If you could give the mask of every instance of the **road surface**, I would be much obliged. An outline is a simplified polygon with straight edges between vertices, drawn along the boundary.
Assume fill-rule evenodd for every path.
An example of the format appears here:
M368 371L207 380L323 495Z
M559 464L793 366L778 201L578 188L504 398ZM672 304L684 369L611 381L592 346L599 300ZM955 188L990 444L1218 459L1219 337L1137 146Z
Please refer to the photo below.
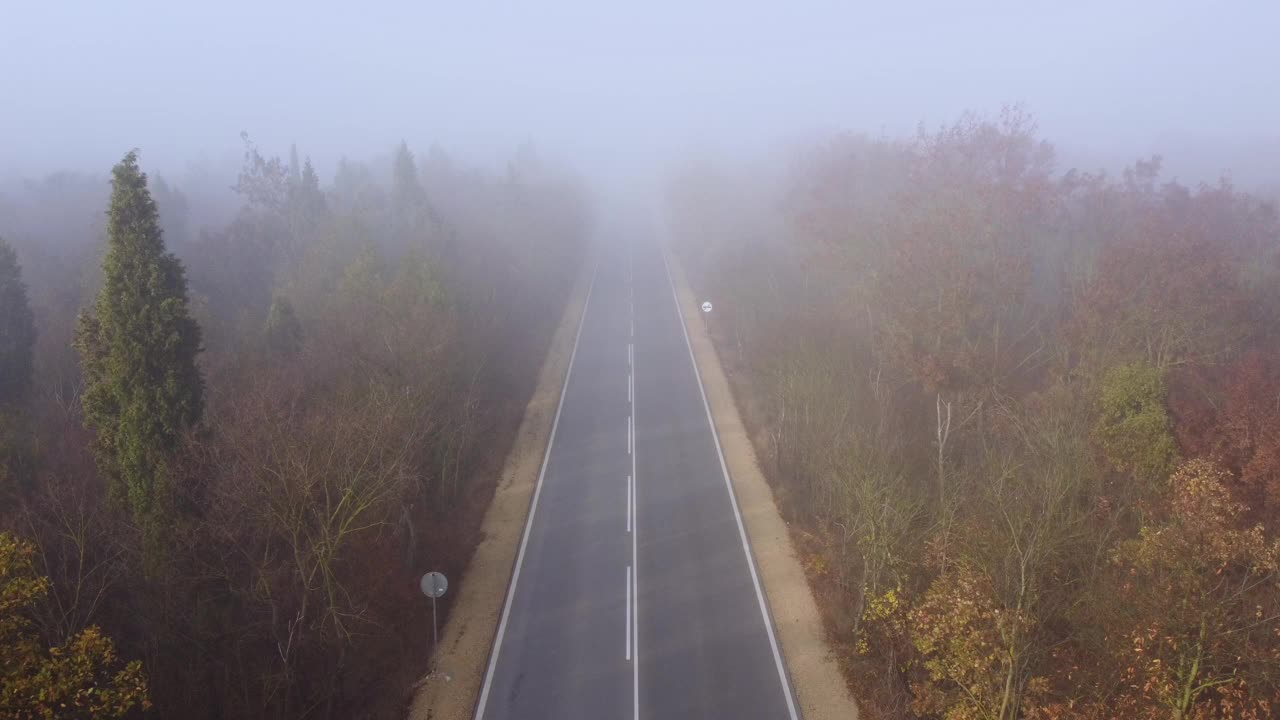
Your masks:
M676 302L668 270L656 243L637 240L601 250L545 459L477 707L477 720L798 719L795 705Z

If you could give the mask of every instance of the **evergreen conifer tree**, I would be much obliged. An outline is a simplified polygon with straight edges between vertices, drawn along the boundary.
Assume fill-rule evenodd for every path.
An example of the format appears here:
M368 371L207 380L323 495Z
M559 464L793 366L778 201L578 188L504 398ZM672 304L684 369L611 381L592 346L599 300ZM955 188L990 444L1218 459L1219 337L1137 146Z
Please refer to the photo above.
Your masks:
M32 310L29 305L26 286L22 280L20 267L15 251L4 239L0 237L0 405L16 401L25 395L29 387L33 368L32 359L36 332Z
M81 315L76 340L86 379L84 406L86 422L98 432L95 448L98 464L110 483L113 497L124 501L143 529L154 530L173 497L169 466L183 431L199 421L203 406L203 381L196 362L201 340L200 328L189 314L185 271L179 260L165 249L155 204L147 188L147 176L139 170L136 152L131 152L113 169L112 192L108 213L108 250L103 264L105 281L95 306Z

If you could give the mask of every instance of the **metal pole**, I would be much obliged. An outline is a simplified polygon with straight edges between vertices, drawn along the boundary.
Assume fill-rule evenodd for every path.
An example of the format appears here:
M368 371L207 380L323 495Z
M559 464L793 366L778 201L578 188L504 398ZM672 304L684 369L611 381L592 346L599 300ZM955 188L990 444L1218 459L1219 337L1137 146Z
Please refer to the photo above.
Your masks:
M436 599L433 595L432 599L433 611L433 644L432 648L433 652L438 644L438 633L436 607Z

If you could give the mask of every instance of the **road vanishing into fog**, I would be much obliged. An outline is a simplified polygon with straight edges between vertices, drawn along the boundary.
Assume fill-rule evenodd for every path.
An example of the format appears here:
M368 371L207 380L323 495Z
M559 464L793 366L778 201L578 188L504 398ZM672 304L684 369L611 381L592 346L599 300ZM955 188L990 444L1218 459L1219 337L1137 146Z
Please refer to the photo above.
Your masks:
M478 720L797 719L798 715L692 355L667 267L656 241L602 248L531 510L476 710Z

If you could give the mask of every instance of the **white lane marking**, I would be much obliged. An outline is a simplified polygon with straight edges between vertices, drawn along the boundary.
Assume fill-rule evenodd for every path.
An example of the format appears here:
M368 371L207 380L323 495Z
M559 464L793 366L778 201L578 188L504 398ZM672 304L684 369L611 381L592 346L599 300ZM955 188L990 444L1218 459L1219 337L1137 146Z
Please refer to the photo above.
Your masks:
M630 369L634 366L634 343L628 343L628 363Z
M695 373L707 418L719 458L722 473L734 513L741 541L760 608L791 720L799 720L792 695L792 690L780 653L767 603L763 593L734 490L716 428L703 385L677 294L667 261L665 249L662 249L662 258L675 304L676 312L681 324L689 354Z
M626 494L627 509L626 516L626 529L628 533L632 532L632 517L633 507L632 502L633 498L632 493L632 478L629 474L627 477Z
M628 376L628 402L633 404L634 400L633 394L634 392L634 388L633 377L630 373Z
M510 612L539 498L544 481L560 418L570 381L576 355L594 286L598 265L598 261L593 270L587 296L585 300L570 359L565 375L561 392L544 456L532 499L526 523L496 636L490 653L490 657L475 716L476 720L482 720L486 705Z
M628 417L627 434L627 442L628 454L633 454L633 432L632 423L633 421L631 416Z
M638 608L639 597L638 580L638 555L637 548L638 526L638 503L637 492L638 476L636 472L636 452L631 453L631 474L629 478L631 482L632 544L631 560L633 571L633 588L634 596L632 608L633 612L632 630L633 634L633 720L640 720L639 685ZM637 404L633 401L630 408L630 421L633 428ZM631 375L635 379L634 362ZM634 428L631 435L635 434Z
M625 656L625 660L631 660L631 641L632 637L631 628L631 611L632 569L629 564L626 569L626 618L625 623L626 627Z

